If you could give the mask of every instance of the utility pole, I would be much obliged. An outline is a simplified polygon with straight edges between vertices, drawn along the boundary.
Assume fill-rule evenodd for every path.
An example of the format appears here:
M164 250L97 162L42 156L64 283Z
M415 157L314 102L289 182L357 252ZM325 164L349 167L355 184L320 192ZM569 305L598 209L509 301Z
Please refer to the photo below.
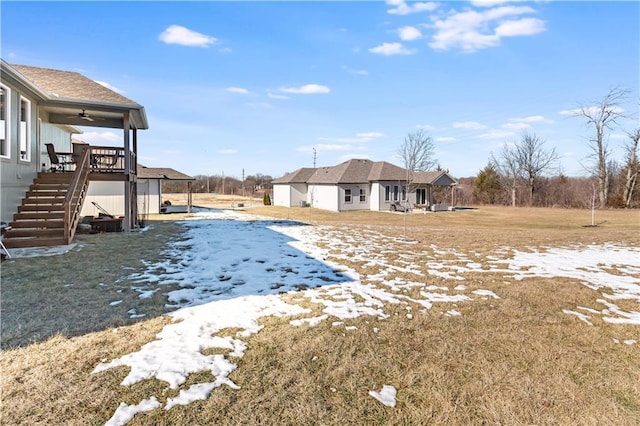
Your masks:
M313 168L316 168L317 152L315 146L313 149Z
M224 171L222 171L222 195L226 194L225 193L225 180Z
M245 194L245 170L243 167L242 172L242 195L244 198Z

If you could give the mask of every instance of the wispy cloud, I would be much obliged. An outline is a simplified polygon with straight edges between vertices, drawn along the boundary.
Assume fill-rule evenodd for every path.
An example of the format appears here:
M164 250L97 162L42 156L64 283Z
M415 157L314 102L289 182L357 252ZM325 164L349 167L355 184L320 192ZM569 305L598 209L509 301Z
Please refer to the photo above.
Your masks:
M106 82L102 81L95 80L95 82L111 90L120 94L124 94L126 92Z
M466 52L473 52L481 49L498 46L504 37L528 36L540 33L546 30L545 22L537 18L518 18L522 15L535 13L536 10L528 6L502 6L480 11L474 10L466 10L462 12L455 11L448 14L444 19L435 19L433 23L427 26L436 30L429 45L432 49L441 50L459 49Z
M273 99L284 100L289 99L289 97L284 95L275 94L270 92L268 92L267 95L267 97Z
M358 138L362 141L369 141L373 139L382 137L385 135L379 132L366 132L364 133L357 133L356 136Z
M176 44L186 46L207 47L218 42L218 40L214 37L193 31L185 27L177 25L171 25L158 36L160 40L168 44Z
M370 73L366 70L364 70L352 69L348 67L344 66L343 65L342 69L351 74L358 75L367 75Z
M512 130L522 130L531 128L531 125L527 123L509 122L511 123L503 123L501 127L505 129Z
M611 139L618 140L625 140L629 138L629 135L620 133L613 133L609 135L610 140Z
M371 53L383 55L387 56L398 55L411 55L415 53L415 50L406 48L402 43L397 42L389 43L386 42L378 46L368 49Z
M462 122L454 122L451 127L473 130L482 130L487 128L487 126L477 122L473 121L466 121Z
M241 94L249 94L251 93L248 89L239 87L227 87L225 90L228 92L232 93Z
M553 121L545 118L544 116L540 115L531 115L533 116L520 117L510 118L509 121L512 122L535 123L553 123Z
M273 106L267 102L249 102L251 103L246 103L245 105L250 108L261 109L269 109L273 108Z
M422 38L422 34L420 30L413 26L405 26L398 29L398 35L401 40L405 41L409 41L416 40Z
M423 124L425 125L416 125L416 128L426 130L432 131L430 130L436 130L436 127L428 124Z
M458 140L457 138L453 137L437 137L433 139L436 142L445 142L443 143L450 142L454 142Z
M102 144L107 143L121 142L121 136L119 136L115 133L110 131L103 132L86 132L76 137L79 139L90 144L98 145Z
M351 150L352 146L348 144L325 144L321 143L314 146L320 151L344 151Z
M387 13L391 14L400 15L406 15L414 13L432 11L439 7L438 3L434 2L412 2L409 4L404 0L387 0L386 3L393 8L387 9Z
M238 153L239 152L235 149L220 149L222 150L218 150L217 153L223 155L230 155Z
M568 110L563 110L559 112L560 115L569 116L581 115L583 111L588 113L592 115L597 114L600 110L600 108L595 106L590 106L592 107L576 108ZM615 113L623 113L625 110L619 107L615 107L610 110Z
M343 162L352 159L370 159L371 157L372 156L366 154L360 153L349 153L351 154L346 154L341 156L339 161Z
M471 4L478 7L491 7L502 4L517 1L521 1L519 0L471 0Z
M379 132L362 132L356 134L355 137L341 137L335 138L319 137L317 140L327 142L335 142L351 144L367 143L375 139L380 138L384 136L384 134Z
M513 137L516 135L513 131L507 131L495 130L489 132L478 135L477 138L482 139L503 139Z
M325 94L330 92L330 88L326 86L322 85L314 84L308 84L298 87L284 87L279 89L282 93L299 94Z
M496 27L495 34L499 37L504 37L523 36L534 35L545 31L545 22L536 18L524 18L522 19L508 21Z

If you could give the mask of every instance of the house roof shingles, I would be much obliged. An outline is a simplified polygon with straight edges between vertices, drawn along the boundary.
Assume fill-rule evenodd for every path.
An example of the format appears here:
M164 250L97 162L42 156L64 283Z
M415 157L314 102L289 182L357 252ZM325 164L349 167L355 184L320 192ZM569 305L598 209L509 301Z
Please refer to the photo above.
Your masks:
M146 167L142 165L138 164L137 169L137 177L140 179L152 179L175 180L188 180L193 181L196 179L183 173L182 173L170 168L156 168Z
M11 66L26 78L43 91L53 98L76 99L74 100L108 103L127 106L140 107L139 104L112 90L76 72L67 71L12 64Z
M316 170L317 169L311 168L302 168L293 172L285 174L285 175L272 181L272 183L280 184L291 183L306 183L307 181Z
M365 159L352 159L332 167L308 168L302 168L295 171L273 181L274 184L300 183L317 184L353 184L369 182L392 181L404 182L407 178L407 173L405 169L384 161L376 162ZM412 181L417 184L437 184L444 176L448 177L443 184L448 185L455 182L445 171L431 171L429 172L414 172Z

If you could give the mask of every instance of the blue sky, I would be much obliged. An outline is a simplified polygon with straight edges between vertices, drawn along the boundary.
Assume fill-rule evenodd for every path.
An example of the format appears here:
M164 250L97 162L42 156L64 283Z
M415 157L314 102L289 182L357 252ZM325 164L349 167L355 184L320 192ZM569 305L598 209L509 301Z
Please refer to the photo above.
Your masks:
M1 55L10 63L76 71L105 84L145 106L151 129L139 133L139 162L148 166L171 167L189 174L239 176L260 173L277 177L301 167L313 166L313 148L317 150L317 166L332 166L353 157L403 164L396 154L407 134L422 129L434 139L436 159L456 177L474 176L487 164L490 154L499 152L503 144L517 142L525 131L534 132L561 155L562 170L569 175L583 175L588 150L587 139L592 132L582 119L569 116L568 111L604 97L614 85L631 90L624 110L636 116L611 134L609 142L615 158L622 158L621 144L638 123L640 64L639 2L504 2L412 2L392 1L221 2L1 2ZM121 132L86 128L80 139L99 145L121 140Z

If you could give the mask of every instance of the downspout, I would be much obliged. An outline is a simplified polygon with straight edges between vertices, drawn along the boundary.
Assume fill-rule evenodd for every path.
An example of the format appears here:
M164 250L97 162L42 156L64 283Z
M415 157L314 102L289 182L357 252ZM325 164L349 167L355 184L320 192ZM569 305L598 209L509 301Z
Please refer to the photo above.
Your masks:
M125 181L124 184L124 195L125 197L124 202L125 206L124 228L124 232L130 232L132 223L131 212L131 177L130 170L131 162L130 135L129 136L130 129L129 112L125 112L123 115L123 140L125 153L124 154Z

